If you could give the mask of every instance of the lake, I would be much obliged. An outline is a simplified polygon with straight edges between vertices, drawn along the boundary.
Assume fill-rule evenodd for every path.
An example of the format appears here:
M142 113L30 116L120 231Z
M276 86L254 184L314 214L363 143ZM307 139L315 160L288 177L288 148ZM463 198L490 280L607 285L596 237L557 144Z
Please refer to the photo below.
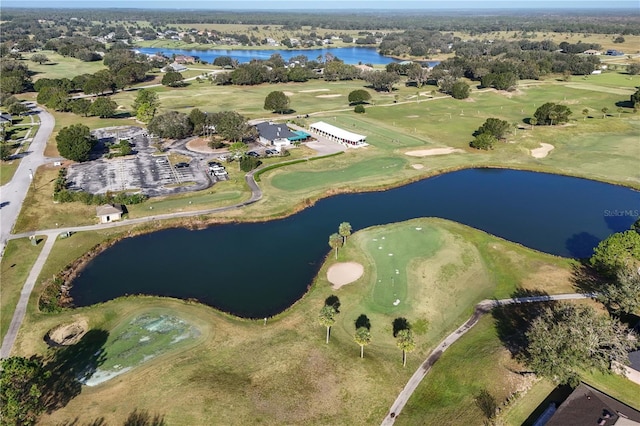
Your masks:
M197 231L170 229L122 240L92 260L73 283L71 294L77 306L86 306L128 294L148 294L181 298L194 298L206 304L242 317L259 318L273 315L286 309L305 293L329 252L328 237L344 221L350 222L354 230L421 217L440 217L462 223L534 249L561 256L589 257L597 243L612 233L628 229L640 210L640 193L628 188L577 178L549 174L501 169L472 169L449 173L386 191L339 195L321 200L315 205L287 218L270 222L220 225Z
M316 60L319 55L324 55L330 53L348 64L387 64L398 60L380 55L375 47L351 47L337 48L333 48L329 48L306 50L280 50L276 49L270 50L237 50L233 49L225 50L186 50L162 48L135 48L136 51L146 54L154 54L160 52L169 57L173 55L197 56L202 60L212 63L215 58L222 56L228 56L239 61L241 63L249 62L253 59L267 60L273 53L279 53L286 62L294 56L303 55L307 56L311 60ZM429 63L431 67L440 62L435 61Z

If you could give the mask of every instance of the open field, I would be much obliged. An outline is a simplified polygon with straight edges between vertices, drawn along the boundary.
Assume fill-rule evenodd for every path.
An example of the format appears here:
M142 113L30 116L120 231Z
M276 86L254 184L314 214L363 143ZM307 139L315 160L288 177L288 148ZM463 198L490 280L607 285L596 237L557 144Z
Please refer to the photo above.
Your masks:
M7 161L0 161L0 186L7 184L11 180L17 169L19 165L19 160L11 160Z
M8 329L19 298L22 287L32 267L44 244L44 240L40 242L37 246L33 246L28 238L8 241L5 251L0 263L0 274L2 282L2 290L0 293L0 339L4 339L4 336ZM38 237L40 241L44 237Z
M85 62L75 58L65 57L53 51L44 50L36 53L41 53L47 56L50 61L41 65L35 62L28 60L32 54L24 54L29 70L35 73L32 78L35 81L44 77L52 79L57 78L67 78L72 79L74 76L84 74L92 74L98 71L106 68L101 61Z
M241 320L221 314L205 306L155 297L131 297L57 314L41 314L32 308L20 333L15 352L21 354L45 351L42 335L57 325L85 318L92 329L104 330L110 335L132 317L150 311L167 312L193 324L202 334L189 347L167 353L98 386L87 388L66 407L43 419L43 424L54 424L77 417L84 422L103 415L108 422L119 422L135 408L165 415L168 424L203 424L213 420L227 424L244 424L258 420L266 424L298 423L313 424L341 423L372 424L379 422L409 376L433 346L470 314L473 303L485 297L501 297L512 292L519 285L544 290L546 285L535 278L542 273L557 277L550 292L572 290L567 273L570 264L567 260L535 252L461 225L438 219L416 219L408 222L373 228L354 234L340 252L338 262L353 261L367 265L364 276L334 292L341 300L340 312L328 346L324 342L325 329L317 323L315 314L332 291L325 275L328 267L337 261L329 256L310 292L290 310L266 322ZM401 355L395 346L391 330L391 321L401 315L413 323L417 341L417 350L409 355L407 369L401 368ZM395 251L393 268L399 269L398 284L407 290L398 306L388 303L388 277L389 259L384 258L372 239ZM365 348L365 359L359 360L359 347L353 341L354 319L364 312L372 323L373 343ZM57 242L53 252L65 257L53 261L60 267L74 258L58 244L70 245L76 236ZM401 234L410 239L405 246L390 238ZM451 289L451 294L460 296L459 303L452 306L449 292L438 289ZM87 234L86 246L105 237ZM481 370L494 360L488 356L477 368ZM479 281L469 281L471 276L485 277ZM418 254L411 250L425 245Z

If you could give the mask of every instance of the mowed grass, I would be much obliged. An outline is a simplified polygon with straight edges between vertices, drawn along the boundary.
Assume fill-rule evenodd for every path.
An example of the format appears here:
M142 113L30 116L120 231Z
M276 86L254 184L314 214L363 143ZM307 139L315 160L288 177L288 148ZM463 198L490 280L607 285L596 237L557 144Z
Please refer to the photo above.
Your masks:
M41 78L50 78L48 79L65 78L71 79L76 76L83 74L92 74L106 68L101 61L85 62L78 59L63 56L53 51L45 51L38 52L44 54L51 61L41 64L28 60L33 54L24 54L25 61L30 71L35 73L32 78L36 81Z
M103 416L108 423L119 423L136 408L164 415L168 424L256 424L378 424L411 374L442 336L450 332L470 314L473 303L485 297L515 290L515 283L525 283L543 269L569 271L569 263L565 260L535 252L461 225L438 219L417 219L412 221L364 230L354 234L340 252L338 261L356 261L366 265L364 276L357 281L333 291L325 278L326 271L335 261L331 252L309 293L286 312L264 323L230 317L205 306L175 300L151 297L128 297L86 308L81 308L54 315L44 315L30 308L14 353L27 354L46 351L42 336L55 325L86 319L92 328L113 332L135 315L149 311L169 313L193 324L203 334L188 348L177 349L96 387L86 388L64 408L42 419L42 424L57 424L70 418L85 422ZM387 263L369 263L380 255L371 251L372 239L395 234L407 236L407 248L396 242L397 267L407 278L407 294L397 308L374 294L387 292L376 280L386 276ZM391 324L396 316L404 316L415 325L417 349L409 355L407 368L402 368L400 351L395 346ZM317 313L329 294L337 294L342 304L328 346L324 342L325 330L317 321ZM367 314L372 324L372 343L365 348L365 359L359 359L359 346L353 341L354 321L361 314ZM452 310L445 292L438 291L438 287L472 294ZM66 250L57 244L69 244L79 233L57 243L53 250L64 256ZM451 272L451 264L470 265L460 273ZM489 357L479 359L478 371L494 361ZM572 286L566 279L557 289L568 291ZM472 283L465 277L467 273L481 278ZM425 249L416 253L409 248L427 245ZM494 269L494 263L505 263L504 269ZM481 417L474 414L472 423L480 423ZM422 273L429 274L429 279L420 279Z
M40 236L36 238L41 241L37 246L33 246L28 238L13 240L8 241L4 254L0 262L0 275L2 283L0 294L0 340L4 339L4 336L8 329L23 286L33 265L43 246L46 238Z
M19 160L11 160L7 161L0 161L0 186L4 185L11 181L20 163Z

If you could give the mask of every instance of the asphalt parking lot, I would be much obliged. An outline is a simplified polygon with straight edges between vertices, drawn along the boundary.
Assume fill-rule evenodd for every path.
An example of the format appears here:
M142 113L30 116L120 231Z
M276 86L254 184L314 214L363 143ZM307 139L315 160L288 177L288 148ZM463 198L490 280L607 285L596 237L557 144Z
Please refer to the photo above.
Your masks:
M181 150L180 154L192 157L188 167L176 168L170 164L166 153L159 153L155 147L150 145L149 138L145 130L139 127L129 126L125 127L98 129L92 133L99 139L99 147L118 142L123 139L129 140L134 154L124 157L116 157L108 160L104 155L89 162L72 165L69 169L67 177L69 190L81 190L95 194L99 193L127 191L132 192L141 192L149 196L157 196L204 189L212 185L212 181L208 176L207 164L200 158L198 153L192 153ZM187 186L182 185L189 182L195 183Z

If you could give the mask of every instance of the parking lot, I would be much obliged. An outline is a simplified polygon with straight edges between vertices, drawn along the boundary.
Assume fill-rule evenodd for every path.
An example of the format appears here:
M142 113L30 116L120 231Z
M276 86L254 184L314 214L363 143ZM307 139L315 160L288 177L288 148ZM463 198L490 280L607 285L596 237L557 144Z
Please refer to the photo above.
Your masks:
M133 192L141 192L149 196L157 196L204 189L212 185L213 181L210 177L207 165L197 153L192 153L192 157L185 167L175 167L170 163L167 153L159 153L156 147L150 145L149 137L144 129L137 127L124 127L101 129L93 132L98 139L100 149L124 139L129 141L134 154L124 157L119 157L108 159L103 156L92 161L73 165L69 168L67 177L69 189L74 190L81 190L95 194L99 193L128 191ZM189 152L181 150L179 154L188 156ZM183 184L194 182L188 186Z

